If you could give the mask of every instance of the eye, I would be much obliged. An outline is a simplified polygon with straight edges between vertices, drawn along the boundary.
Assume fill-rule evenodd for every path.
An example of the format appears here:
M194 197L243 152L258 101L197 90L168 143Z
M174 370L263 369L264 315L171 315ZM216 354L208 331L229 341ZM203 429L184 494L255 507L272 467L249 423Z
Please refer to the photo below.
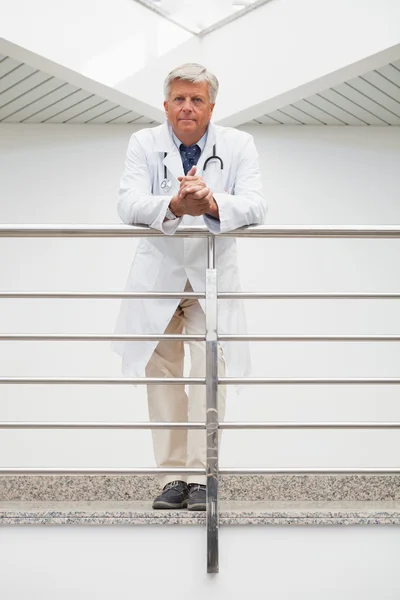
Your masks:
M202 101L202 99L200 98L194 98L193 102L194 101L196 103L201 103Z

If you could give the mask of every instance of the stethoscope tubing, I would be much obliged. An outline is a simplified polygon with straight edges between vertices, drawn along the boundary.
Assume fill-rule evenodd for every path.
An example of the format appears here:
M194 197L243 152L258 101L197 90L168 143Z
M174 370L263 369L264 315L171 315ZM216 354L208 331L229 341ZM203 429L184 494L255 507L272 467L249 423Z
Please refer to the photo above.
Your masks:
M213 155L207 158L205 162L203 167L203 171L205 171L208 163L212 160L218 160L220 163L220 167L222 171L224 168L224 166L222 158L217 155L216 152L216 144L214 144L213 149ZM167 167L168 166L164 165L164 181L167 181ZM164 159L166 158L167 154L165 151L164 155Z

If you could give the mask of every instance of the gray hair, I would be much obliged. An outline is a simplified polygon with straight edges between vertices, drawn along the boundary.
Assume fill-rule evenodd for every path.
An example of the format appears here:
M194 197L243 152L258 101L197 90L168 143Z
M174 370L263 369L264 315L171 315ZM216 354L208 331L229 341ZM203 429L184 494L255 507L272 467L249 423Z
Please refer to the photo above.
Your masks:
M211 104L215 104L219 86L219 82L215 75L199 64L195 63L187 63L174 69L169 73L164 82L164 94L165 100L169 99L172 80L179 79L195 83L200 83L204 81L208 82L209 95Z

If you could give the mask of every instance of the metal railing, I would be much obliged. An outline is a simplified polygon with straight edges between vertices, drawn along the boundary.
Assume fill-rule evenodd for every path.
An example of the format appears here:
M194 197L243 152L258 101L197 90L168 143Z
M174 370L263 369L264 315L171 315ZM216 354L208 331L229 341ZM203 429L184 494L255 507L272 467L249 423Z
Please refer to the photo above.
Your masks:
M0 468L0 475L17 474L131 474L194 474L207 476L207 572L215 574L219 570L218 547L218 492L219 474L400 474L400 468L334 468L218 468L218 430L227 429L400 429L400 422L323 422L319 423L265 422L230 422L219 423L217 405L218 385L258 385L387 385L400 384L400 378L248 378L218 377L217 347L219 341L328 342L399 342L400 335L243 335L231 334L217 335L217 299L347 299L372 299L387 300L400 299L400 293L329 293L217 292L216 237L204 227L185 227L177 230L174 237L198 237L207 238L208 267L206 271L206 293L188 292L7 292L0 292L0 298L61 298L68 299L153 298L164 299L201 298L206 300L206 335L134 335L0 334L0 341L66 341L163 340L206 341L206 378L142 378L0 377L0 384L95 384L125 385L136 384L192 384L206 386L206 422L177 423L163 422L96 423L56 422L0 422L1 429L204 429L207 441L206 468L111 468ZM373 227L279 226L252 226L221 234L217 237L308 238L354 238L381 239L400 238L400 227L392 226ZM66 225L1 225L0 237L96 237L144 237L165 236L161 232L142 226Z

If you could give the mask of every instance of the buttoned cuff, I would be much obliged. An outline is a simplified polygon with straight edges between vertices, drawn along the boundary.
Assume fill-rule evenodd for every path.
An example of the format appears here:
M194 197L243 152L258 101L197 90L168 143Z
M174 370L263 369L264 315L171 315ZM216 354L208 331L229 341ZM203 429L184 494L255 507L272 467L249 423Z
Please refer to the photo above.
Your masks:
M150 225L151 228L156 229L162 232L167 235L173 235L178 227L182 220L182 217L178 217L175 219L167 220L163 221L166 217L167 210L173 196L169 196L165 197L159 197L161 202L161 207L157 217Z

